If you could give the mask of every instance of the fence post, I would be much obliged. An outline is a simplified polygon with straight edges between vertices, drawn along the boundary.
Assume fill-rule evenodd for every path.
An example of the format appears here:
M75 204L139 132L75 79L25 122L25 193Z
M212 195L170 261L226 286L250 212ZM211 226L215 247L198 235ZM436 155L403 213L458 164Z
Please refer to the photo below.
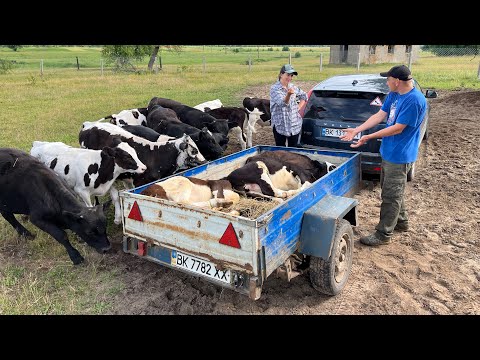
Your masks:
M102 78L104 74L104 62L102 58L101 60L101 74Z
M289 64L291 64L291 52L289 52Z
M480 62L479 65L477 75L477 77L480 81Z
M41 77L43 77L43 59L41 59L40 66Z
M320 56L320 62L319 69L321 73L323 66L323 53L321 53Z
M76 56L77 66L77 70L79 70L79 61L78 56Z
M207 72L206 71L206 58L207 57L203 56L203 73Z
M360 51L357 56L357 72L359 72L360 68Z
M252 61L251 62L251 57L250 55L248 63L249 65L249 73L251 71L251 67Z
M158 57L159 61L159 69L162 70L163 70L162 62L162 58L161 55Z
M408 63L408 67L410 70L411 72L412 60L412 51L410 51L409 56Z
M157 59L158 59L158 56L155 56L154 63L155 64L156 62L155 70L155 74L158 74L159 70L159 67Z

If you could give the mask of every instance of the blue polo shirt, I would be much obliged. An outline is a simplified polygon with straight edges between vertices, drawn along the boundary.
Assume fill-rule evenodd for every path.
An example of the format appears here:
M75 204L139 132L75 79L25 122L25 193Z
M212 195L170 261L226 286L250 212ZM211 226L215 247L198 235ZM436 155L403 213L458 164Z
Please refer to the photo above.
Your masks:
M383 159L392 163L403 164L414 162L417 158L420 141L420 126L426 114L427 108L427 104L425 96L416 88L405 94L401 95L395 92L390 92L387 96L381 109L388 114L387 123L387 128L397 123L407 125L400 134L384 137L380 149L380 153Z

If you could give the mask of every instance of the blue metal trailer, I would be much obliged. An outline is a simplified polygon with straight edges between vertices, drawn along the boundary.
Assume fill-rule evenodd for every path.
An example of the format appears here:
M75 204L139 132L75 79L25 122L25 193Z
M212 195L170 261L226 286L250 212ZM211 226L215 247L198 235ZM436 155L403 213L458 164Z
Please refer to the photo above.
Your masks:
M262 287L269 275L275 272L289 279L307 270L313 287L325 294L336 295L344 288L351 270L353 251L353 236L352 227L357 225L357 200L352 197L359 189L361 181L361 170L360 153L354 152L290 148L271 146L256 146L210 162L204 165L176 174L204 179L219 179L245 164L247 158L265 151L287 150L306 155L315 160L328 161L338 166L307 188L254 219L150 197L139 193L151 184L120 192L123 230L123 251L157 263L201 277L220 286L226 287L247 295L254 300L260 298Z

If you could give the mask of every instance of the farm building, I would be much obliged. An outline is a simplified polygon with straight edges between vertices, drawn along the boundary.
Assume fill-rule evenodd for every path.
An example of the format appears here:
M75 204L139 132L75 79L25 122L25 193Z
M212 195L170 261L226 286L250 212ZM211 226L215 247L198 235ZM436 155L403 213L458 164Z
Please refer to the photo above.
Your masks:
M348 64L357 65L359 55L360 57L360 63L366 64L387 63L407 63L410 61L409 57L412 56L411 61L415 62L418 56L420 45L330 45L330 64Z

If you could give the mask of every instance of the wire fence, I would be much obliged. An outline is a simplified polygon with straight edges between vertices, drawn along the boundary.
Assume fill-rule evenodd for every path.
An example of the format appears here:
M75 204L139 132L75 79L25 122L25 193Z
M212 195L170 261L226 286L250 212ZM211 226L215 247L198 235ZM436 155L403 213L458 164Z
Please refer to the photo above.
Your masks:
M17 54L13 53L0 52L0 74L25 70L36 71L42 75L46 72L62 69L71 69L79 71L97 71L100 76L119 72L126 73L173 73L196 72L210 73L221 72L277 72L280 64L291 63L303 71L326 71L330 74L376 71L388 64L407 64L413 71L420 69L432 72L456 72L462 76L473 79L480 79L480 63L479 48L475 46L395 45L335 45L313 46L232 46L209 46L197 47L197 51L190 51L187 46L184 51L176 53L161 52L155 59L151 70L147 68L148 58L141 61L134 61L124 58L112 59L108 60L101 57L101 52L86 56L79 55L61 57L55 56L22 58L21 51Z

